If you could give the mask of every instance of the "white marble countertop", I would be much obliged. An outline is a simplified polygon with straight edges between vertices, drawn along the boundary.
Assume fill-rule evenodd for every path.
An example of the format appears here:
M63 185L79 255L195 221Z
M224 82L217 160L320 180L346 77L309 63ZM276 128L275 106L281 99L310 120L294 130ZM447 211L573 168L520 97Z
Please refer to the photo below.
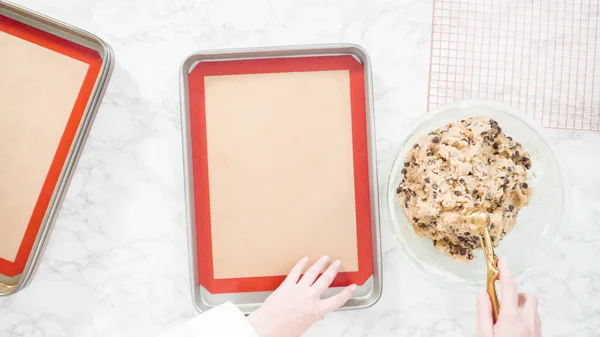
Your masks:
M373 65L379 160L385 159L400 131L425 110L432 0L344 0L146 0L62 1L18 0L20 4L90 31L105 39L116 51L117 65L39 271L31 286L12 297L0 299L0 336L112 336L152 336L169 326L195 316L189 290L180 133L178 71L181 60L196 49L345 42L359 43L369 51ZM569 222L562 226L552 251L519 280L523 290L538 294L545 336L600 336L600 169L600 133L550 130L545 131L561 160L572 206ZM404 264L387 226L383 225L384 269L384 290L382 299L374 307L361 311L334 313L316 325L307 336L473 336L475 319L475 295L449 292L421 279Z

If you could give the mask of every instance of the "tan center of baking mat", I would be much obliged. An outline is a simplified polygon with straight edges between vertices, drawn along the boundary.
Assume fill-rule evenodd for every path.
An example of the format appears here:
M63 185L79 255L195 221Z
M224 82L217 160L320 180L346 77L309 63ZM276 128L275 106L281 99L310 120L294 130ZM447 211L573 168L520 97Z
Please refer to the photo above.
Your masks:
M350 76L348 70L336 71L210 76L205 77L206 119L214 279L286 275L294 261L304 256L316 258L325 253L343 261L344 271L358 271L358 265L350 93Z
M14 261L58 145L88 69L89 65L79 61L0 31L0 258L10 261Z

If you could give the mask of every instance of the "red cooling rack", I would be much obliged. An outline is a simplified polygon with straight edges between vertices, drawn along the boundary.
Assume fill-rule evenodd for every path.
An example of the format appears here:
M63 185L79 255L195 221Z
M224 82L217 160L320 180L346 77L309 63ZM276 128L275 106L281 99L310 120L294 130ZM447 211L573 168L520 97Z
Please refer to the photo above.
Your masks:
M434 0L428 105L428 110L455 100L470 99L484 99L504 102L525 112L545 127L585 130L600 130L600 0Z

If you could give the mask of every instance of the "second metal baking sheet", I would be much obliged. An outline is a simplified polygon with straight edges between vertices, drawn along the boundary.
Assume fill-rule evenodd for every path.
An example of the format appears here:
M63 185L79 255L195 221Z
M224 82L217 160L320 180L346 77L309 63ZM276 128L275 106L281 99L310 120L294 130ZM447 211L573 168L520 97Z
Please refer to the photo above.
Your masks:
M0 208L0 244L0 295L9 295L23 288L32 278L55 219L75 164L80 154L112 69L113 59L112 51L104 42L93 35L13 4L0 1L0 131L0 159L5 165L0 171L0 199L6 211Z

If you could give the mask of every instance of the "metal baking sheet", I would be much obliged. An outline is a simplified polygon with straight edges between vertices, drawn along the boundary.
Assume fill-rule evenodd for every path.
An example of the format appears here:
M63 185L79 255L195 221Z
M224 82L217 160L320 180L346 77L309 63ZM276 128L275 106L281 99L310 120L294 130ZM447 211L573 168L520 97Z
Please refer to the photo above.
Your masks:
M104 41L89 33L56 20L14 4L0 0L0 25L10 26L14 29L26 32L44 43L31 42L47 48L45 44L50 43L54 46L66 43L74 44L91 53L96 52L100 60L97 66L97 74L91 70L86 74L86 80L83 85L88 85L90 89L90 96L79 96L76 103L81 106L81 116L78 124L74 124L71 142L61 141L60 146L64 148L64 161L59 161L60 165L56 167L57 180L55 184L50 185L47 195L47 206L41 208L39 228L33 232L29 238L31 247L21 259L24 263L23 271L18 274L9 276L0 274L0 296L11 295L27 286L31 281L38 267L60 208L92 124L109 81L114 64L114 55L112 50ZM87 78L91 74L96 74L93 78Z
M355 295L341 310L366 308L377 302L382 292L382 276L377 179L373 109L372 78L369 58L366 52L358 46L347 44L303 46L233 50L219 50L194 53L184 60L181 69L181 110L184 153L185 186L186 194L190 273L193 298L196 308L200 311L204 311L230 300L246 313L250 313L259 307L271 292L267 291L255 291L261 287L243 286L243 291L211 291L199 283L202 271L198 263L198 245L197 241L194 176L192 156L192 132L190 118L190 88L189 75L200 63L228 61L238 61L268 59L303 58L326 57L347 55L352 57L362 65L362 78L364 78L364 101L366 116L367 167L368 171L370 207L369 223L371 236L370 240L372 272L364 284L360 285ZM338 291L332 288L324 295L328 296Z

